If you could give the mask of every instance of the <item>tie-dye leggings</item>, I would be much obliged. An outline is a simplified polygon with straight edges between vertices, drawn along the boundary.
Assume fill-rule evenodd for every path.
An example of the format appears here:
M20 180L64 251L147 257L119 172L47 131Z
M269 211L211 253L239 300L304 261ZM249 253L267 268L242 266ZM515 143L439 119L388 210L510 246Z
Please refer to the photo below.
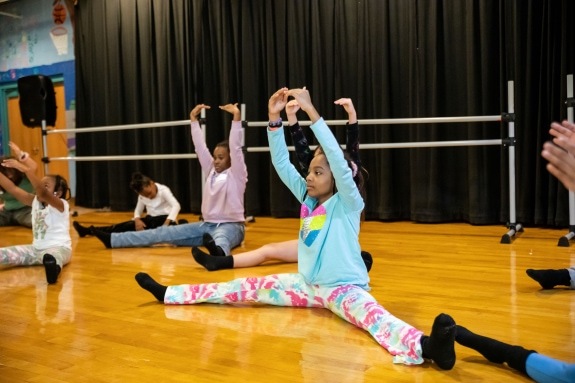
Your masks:
M44 254L48 253L54 256L58 265L62 268L70 261L72 252L70 248L64 247L54 247L46 249L38 249L31 245L21 245L9 247L0 248L0 265L26 266L29 265L42 265L43 258Z
M307 283L301 274L276 274L263 277L242 278L227 282L195 285L187 285L169 286L165 294L164 303L169 305L208 303L226 304L240 302L256 302L279 306L327 308L343 319L369 332L379 344L388 350L394 357L394 363L403 363L409 365L423 363L422 350L420 340L423 333L419 330L396 318L387 311L366 291L356 285L345 285L334 287L324 287Z

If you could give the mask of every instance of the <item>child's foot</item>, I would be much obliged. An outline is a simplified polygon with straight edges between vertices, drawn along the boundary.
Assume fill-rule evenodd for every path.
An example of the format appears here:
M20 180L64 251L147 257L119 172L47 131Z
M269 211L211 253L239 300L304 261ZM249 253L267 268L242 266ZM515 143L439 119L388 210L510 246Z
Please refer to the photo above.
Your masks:
M203 246L207 248L211 256L226 256L225 252L220 248L222 247L217 246L214 240L210 234L208 233L204 233L203 236Z
M528 275L530 277L536 281L541 285L543 289L551 289L558 285L570 286L570 277L568 269L562 269L556 270L552 269L542 270L537 270L529 269L525 271Z
M142 272L136 274L135 278L139 285L144 289L150 292L159 302L164 302L165 292L166 294L167 287L162 285L158 283L154 280L147 274Z
M454 346L456 331L456 324L452 317L446 314L440 314L435 318L431 333L429 337L425 336L421 338L421 343L424 357L432 360L441 368L445 370L449 370L453 368L456 358Z
M371 270L373 262L373 259L370 253L369 252L361 251L361 256L366 266L366 268L368 272Z
M87 235L91 235L92 233L91 229L83 226L79 223L77 221L73 221L73 226L78 233L81 238L85 237Z
M43 257L43 264L45 268L46 278L48 284L52 284L56 283L59 275L61 271L61 267L57 263L55 258L50 254L46 253Z
M202 251L197 247L192 247L192 254L197 263L203 266L209 271L214 271L224 269L229 269L233 268L234 262L233 256L214 257Z
M106 247L107 248L112 248L111 243L111 234L95 229L92 230L93 235L97 237Z

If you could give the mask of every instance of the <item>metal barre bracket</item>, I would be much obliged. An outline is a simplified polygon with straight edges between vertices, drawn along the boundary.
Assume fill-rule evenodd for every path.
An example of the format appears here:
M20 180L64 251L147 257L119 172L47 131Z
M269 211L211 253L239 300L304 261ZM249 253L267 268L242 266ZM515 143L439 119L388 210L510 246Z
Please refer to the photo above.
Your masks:
M502 139L502 145L506 147L507 146L515 146L517 141L515 137L510 137Z
M515 113L502 113L501 116L502 117L501 120L503 122L514 122L515 120Z

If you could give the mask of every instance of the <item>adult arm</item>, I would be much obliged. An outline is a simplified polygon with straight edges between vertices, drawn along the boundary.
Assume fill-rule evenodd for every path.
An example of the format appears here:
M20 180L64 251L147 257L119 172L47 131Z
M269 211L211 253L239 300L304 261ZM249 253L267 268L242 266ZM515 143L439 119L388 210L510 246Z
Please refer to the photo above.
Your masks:
M41 202L48 204L53 207L57 210L61 212L65 211L65 206L60 197L61 196L57 196L57 192L52 193L47 190L45 185L42 182L36 175L34 171L25 165L23 163L13 159L9 159L4 161L3 165L15 168L25 173L32 185L34 186L36 195Z
M31 206L34 198L34 195L27 192L15 185L10 179L0 172L0 185L5 191L13 196L21 203L28 206Z

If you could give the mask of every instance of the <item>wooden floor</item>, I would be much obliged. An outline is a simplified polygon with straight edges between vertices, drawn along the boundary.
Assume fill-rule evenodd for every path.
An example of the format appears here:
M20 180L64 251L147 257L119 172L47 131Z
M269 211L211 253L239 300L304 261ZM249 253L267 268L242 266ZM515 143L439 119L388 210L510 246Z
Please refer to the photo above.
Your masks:
M297 271L296 264L275 264L253 268L208 272L193 261L189 248L106 249L96 238L79 238L72 228L73 256L56 285L46 285L43 267L0 268L0 382L377 382L527 382L531 380L505 366L489 363L474 351L456 345L457 361L452 371L442 371L429 362L419 366L393 365L391 356L366 333L325 310L242 305L163 306L135 283L134 276L138 271L146 271L163 284L199 283L230 280L234 278ZM468 224L431 224L365 222L360 237L362 248L373 253L374 265L370 274L372 293L380 303L396 316L428 333L435 316L442 312L451 314L458 323L483 334L534 349L546 355L575 363L575 292L564 288L544 291L524 273L527 268L565 268L575 263L575 248L557 247L557 241L566 230L527 228L510 246L498 243L506 230L504 226L472 226ZM247 225L245 245L234 252L256 248L266 243L296 238L298 220L256 217L256 222ZM132 213L105 213L85 210L75 219L86 224L112 223L129 219ZM30 232L23 228L0 228L0 247L31 242ZM197 216L183 215L191 221L197 220Z

